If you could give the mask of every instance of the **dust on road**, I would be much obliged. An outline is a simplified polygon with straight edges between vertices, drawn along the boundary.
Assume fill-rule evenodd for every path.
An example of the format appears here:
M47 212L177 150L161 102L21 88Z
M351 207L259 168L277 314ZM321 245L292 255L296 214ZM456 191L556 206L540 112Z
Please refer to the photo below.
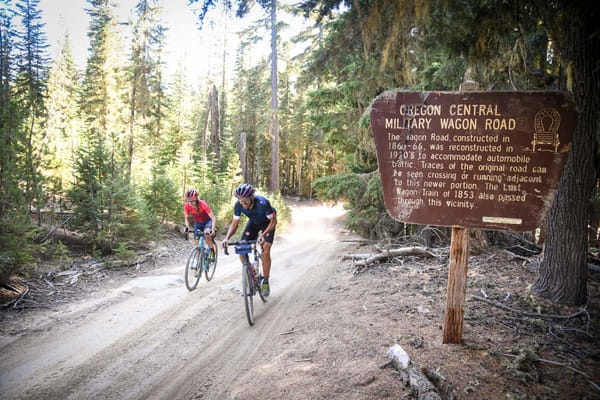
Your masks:
M176 261L158 268L150 275L138 277L85 301L66 306L54 312L47 324L41 324L34 331L4 343L0 368L0 392L3 398L18 399L172 399L195 398L218 399L245 397L245 388L255 386L257 369L267 369L270 362L282 354L284 344L277 340L282 334L296 329L297 316L304 314L315 297L316 285L329 274L339 261L342 231L341 218L343 214L341 207L300 207L293 208L293 223L287 231L278 233L273 251L272 293L267 302L255 305L256 323L252 328L247 324L240 292L240 266L238 257L221 255L216 273L211 283L202 279L196 291L188 292L183 282L184 254Z
M256 324L251 328L247 323L240 291L241 269L237 255L221 256L212 282L201 281L197 290L188 293L182 279L188 244L184 244L178 259L138 272L133 280L111 272L102 286L82 301L74 301L46 310L3 313L0 322L12 321L11 327L0 326L0 399L153 399L368 400L412 398L409 389L388 362L387 351L395 342L408 351L412 363L429 372L446 398L479 399L535 398L554 399L600 399L595 378L600 370L597 344L600 283L597 275L590 275L590 303L583 318L537 319L519 317L521 310L528 315L541 311L549 315L580 315L575 307L558 306L531 295L529 288L537 277L533 269L501 248L470 256L462 344L445 346L441 341L447 293L447 253L440 251L438 257L403 257L372 265L355 276L353 262L341 261L342 255L379 252L381 244L362 244L342 229L343 212L340 207L294 206L292 226L287 232L278 232L273 251L272 294L266 304L256 301ZM509 306L512 313L476 299L481 296ZM522 353L548 362L515 363Z

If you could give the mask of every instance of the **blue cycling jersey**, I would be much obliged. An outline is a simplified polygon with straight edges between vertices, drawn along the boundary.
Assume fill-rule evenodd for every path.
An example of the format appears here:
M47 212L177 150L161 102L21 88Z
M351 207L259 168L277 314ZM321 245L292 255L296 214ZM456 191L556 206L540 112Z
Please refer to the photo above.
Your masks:
M239 219L242 213L247 216L252 223L259 226L268 223L272 216L276 211L271 205L268 199L264 197L259 195L254 195L254 203L252 209L247 209L242 206L239 201L235 203L234 210L234 218Z

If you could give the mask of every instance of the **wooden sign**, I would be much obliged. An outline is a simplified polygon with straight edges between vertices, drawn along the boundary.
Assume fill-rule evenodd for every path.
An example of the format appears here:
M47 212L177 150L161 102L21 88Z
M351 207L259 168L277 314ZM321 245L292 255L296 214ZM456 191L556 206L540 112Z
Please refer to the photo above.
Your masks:
M389 214L398 221L419 224L471 227L520 231L532 230L541 225L544 216L551 205L559 178L569 150L577 118L574 103L562 92L413 92L391 91L378 96L371 108L371 126L376 146L386 208Z
M407 92L396 91L383 93L372 103L371 124L376 146L386 208L389 214L398 221L411 223L452 226L447 301L442 343L459 343L462 339L462 332L467 272L469 227L526 231L541 226L544 216L551 205L559 178L569 150L577 118L574 104L565 94L556 92Z

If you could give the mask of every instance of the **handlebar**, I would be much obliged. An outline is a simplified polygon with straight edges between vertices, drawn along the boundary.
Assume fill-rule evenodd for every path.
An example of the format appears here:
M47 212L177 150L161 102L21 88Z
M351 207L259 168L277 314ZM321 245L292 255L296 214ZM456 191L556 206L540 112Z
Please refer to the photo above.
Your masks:
M189 236L190 232L192 234L194 233L194 229L187 229L187 231L184 227L184 234L185 240L189 240ZM211 233L211 237L213 240L216 236L217 232L217 228L214 228L212 234ZM206 235L205 233L204 235Z

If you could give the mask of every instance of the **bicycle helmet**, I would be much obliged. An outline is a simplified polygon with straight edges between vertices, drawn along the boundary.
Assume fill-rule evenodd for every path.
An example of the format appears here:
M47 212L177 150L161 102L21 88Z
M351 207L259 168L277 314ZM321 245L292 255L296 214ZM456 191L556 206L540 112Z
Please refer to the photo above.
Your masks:
M198 190L194 188L190 188L186 193L186 199L189 200L197 200L198 198L198 194L199 194Z
M240 198L249 197L253 195L255 191L255 189L252 185L244 183L245 184L240 184L235 190L234 194L238 199Z

